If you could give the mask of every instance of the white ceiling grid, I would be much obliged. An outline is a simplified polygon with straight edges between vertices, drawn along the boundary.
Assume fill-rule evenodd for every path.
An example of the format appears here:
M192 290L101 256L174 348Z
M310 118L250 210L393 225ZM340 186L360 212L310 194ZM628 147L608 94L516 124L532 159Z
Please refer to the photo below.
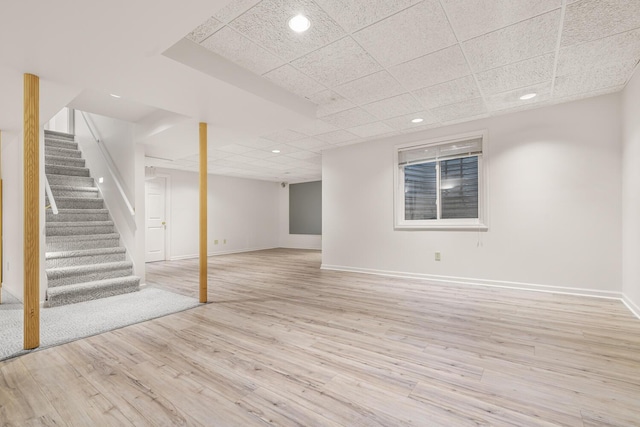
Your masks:
M208 159L212 172L274 180L302 181L320 178L321 150L403 132L412 132L448 124L618 91L627 82L640 58L640 1L599 0L235 0L185 37L319 105L317 121L297 129L289 129L252 141L221 147ZM286 25L288 19L301 12L312 21L310 30L302 34L291 32ZM534 91L539 95L530 101L521 101L519 96ZM410 123L416 116L425 119L420 123Z

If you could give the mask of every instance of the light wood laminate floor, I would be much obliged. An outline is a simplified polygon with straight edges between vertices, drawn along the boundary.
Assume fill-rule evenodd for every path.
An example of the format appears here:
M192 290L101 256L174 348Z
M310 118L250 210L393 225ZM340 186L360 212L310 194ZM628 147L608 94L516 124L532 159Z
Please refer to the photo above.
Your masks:
M430 284L424 281L320 270L320 252L281 249L209 258L209 304L191 310L34 353L0 363L0 425L153 426L193 425L216 426L404 426L640 426L640 322L619 301L484 287ZM148 284L197 297L198 260L148 264Z

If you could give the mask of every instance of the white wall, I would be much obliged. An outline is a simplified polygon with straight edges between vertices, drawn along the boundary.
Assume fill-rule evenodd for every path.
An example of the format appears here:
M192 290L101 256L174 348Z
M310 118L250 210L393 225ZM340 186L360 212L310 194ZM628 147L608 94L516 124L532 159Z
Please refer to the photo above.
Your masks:
M273 248L278 246L278 199L279 183L212 175L208 175L208 251L209 255ZM169 175L170 207L170 216L167 220L170 244L168 259L194 258L198 256L199 246L199 182L198 173L164 169L157 169L157 175Z
M144 230L138 230L137 221L145 222L136 218L141 215L144 219L144 196L136 198L136 191L140 191L136 183L136 177L143 179L144 172L143 161L138 158L144 153L136 148L134 141L134 124L127 122L94 114L86 113L92 129L111 158L112 163L104 157L102 151L94 139L80 112L76 110L75 125L76 140L92 176L95 180L117 229L121 237L121 244L127 249L127 253L134 265L134 273L144 279L144 259L136 249L139 235ZM124 192L135 213L131 214L123 197L116 183L116 177L119 179ZM103 177L103 183L99 183L99 177Z
M632 306L637 315L640 316L640 72L636 71L635 75L623 92L623 157L622 161L623 203L623 290L628 305Z
M22 135L9 135L3 132L2 141L3 212L3 289L22 301L23 297L24 269L24 233L23 206L24 202L23 191L23 148Z
M320 250L322 246L322 235L301 235L289 234L289 187L288 183L283 189L278 183L279 217L279 246L285 248L308 249L313 249Z
M566 290L582 289L584 293L618 296L621 289L621 147L620 94L606 96L456 125L332 150L323 153L323 267L412 274L433 279L537 288L555 287ZM489 131L488 176L488 231L395 231L393 225L393 161L395 144L474 131L485 128ZM442 262L434 261L434 251L442 252Z

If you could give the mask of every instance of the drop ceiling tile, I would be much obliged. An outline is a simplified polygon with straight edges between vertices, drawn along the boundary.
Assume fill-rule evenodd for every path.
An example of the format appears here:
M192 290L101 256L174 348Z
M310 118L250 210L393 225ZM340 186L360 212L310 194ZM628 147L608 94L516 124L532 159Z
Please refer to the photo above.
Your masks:
M293 157L291 157L291 154L300 152L301 150L296 149L293 147L291 147L291 153L289 153L285 155L280 155L269 160L272 162L279 165L282 164L290 164L299 160Z
M440 4L438 0L426 0L385 19L358 32L352 36L381 64L387 67L411 60L455 44L457 41Z
M241 145L235 144L230 144L224 146L218 147L216 148L220 151L226 152L234 154L241 154L250 151L252 151L252 148L245 147Z
M422 0L315 0L319 5L337 22L348 32L352 33L364 27L379 21L414 4Z
M503 92L510 90L533 85L539 83L552 80L553 74L555 55L554 53L547 54L479 73L476 76L479 85L484 95L490 95Z
M278 143L268 139L262 138L254 138L252 139L244 140L240 142L240 146L241 145L255 149L268 149L272 147Z
M454 103L465 100L481 96L473 76L469 75L461 78L429 87L417 90L413 92L421 103L426 108L433 108Z
M308 137L305 134L291 130L283 130L265 136L262 138L281 143L287 143L293 141L299 140Z
M223 26L223 23L211 16L209 19L200 25L185 37L194 42L199 43L208 37L212 34L217 30Z
M443 5L459 40L464 41L497 30L557 8L561 7L562 0L465 0L442 0Z
M604 67L610 64L624 64L626 67L626 62L637 62L640 58L640 29L635 30L601 39L567 47L560 49L558 59L557 76L587 72L593 68Z
M242 155L235 155L225 159L223 160L229 162L236 164L248 164L256 160L253 158Z
M311 137L287 143L287 145L300 149L305 150L312 150L318 147L323 147L326 143L320 140Z
M321 83L331 88L341 84L373 73L381 69L380 65L361 47L350 37L346 37L308 54L292 62L294 66L304 73L312 77Z
M325 89L323 86L290 65L287 64L283 66L264 74L264 76L280 86L294 93L305 97L312 94L316 93Z
M267 72L283 65L283 61L229 27L225 27L209 37L201 43L202 46L220 55L253 72L261 75Z
M269 160L261 159L254 160L251 163L251 165L256 167L263 168L272 168L277 166L277 163L275 163Z
M433 116L433 114L427 111L422 111L411 114L386 120L385 123L397 130L418 129L433 125L438 123L438 119ZM413 123L412 120L417 118L421 118L424 120L419 123Z
M393 67L389 70L407 89L412 90L431 86L465 76L470 74L465 58L459 46L457 45L442 50Z
M361 105L400 94L406 91L390 73L383 70L336 87L334 90L355 103Z
M321 140L324 142L332 144L337 144L355 140L359 138L357 136L345 130L341 130L337 131L315 136L316 138Z
M483 71L531 58L555 51L558 37L560 18L560 11L556 10L467 41L463 45L469 64L474 72Z
M317 119L306 125L294 128L295 131L309 136L313 136L334 131L339 129L335 126L322 120Z
M543 103L549 100L551 96L551 82L545 82L525 87L515 89L485 97L485 104L490 112L511 109L522 109L526 106L532 107ZM536 93L537 96L528 100L520 100L521 96L530 93Z
M337 113L324 117L324 120L338 127L343 129L377 121L377 119L373 116L361 108L355 108Z
M577 100L594 97L622 91L626 87L623 85L619 86L615 86L602 89L590 92L586 92L568 96L562 97L556 97L552 99L552 102L556 103L576 101Z
M561 46L566 46L598 39L635 29L640 27L640 1L636 0L621 1L617 0L585 0L569 5L566 9L561 42Z
M556 79L554 93L555 97L561 98L623 85L627 82L634 70L636 63L628 61L611 63L607 66L593 67L588 68L581 72L575 74L559 75Z
M270 150L256 150L244 153L242 155L253 159L268 159L278 155L278 154L274 153Z
M431 112L436 118L442 122L447 122L455 120L479 116L487 113L486 107L482 98L477 98L472 100L468 100L453 104L432 109Z
M251 8L257 4L261 0L234 0L230 2L229 1L228 5L219 10L214 16L224 23L228 23Z
M228 157L230 157L233 153L226 151L227 152L220 150L215 149L211 150L208 150L207 155L208 160L212 160L221 159ZM195 155L194 157L199 158L199 155ZM198 159L193 159L196 160Z
M330 90L325 90L306 97L311 101L319 106L316 113L317 117L321 117L355 107L355 104L342 96Z
M259 44L285 60L290 61L328 44L344 36L345 32L337 23L312 0L263 0L233 21L229 25ZM287 25L290 18L299 14L303 14L309 18L312 24L309 30L303 33L297 33L289 29Z
M386 134L393 132L395 129L385 123L381 122L376 122L355 127L349 129L349 132L365 138Z
M308 151L297 151L299 152L292 153L287 156L295 159L302 160L314 158L319 156L316 153Z
M407 93L375 102L374 102L361 107L379 119L383 120L408 114L422 110L422 106L413 95Z

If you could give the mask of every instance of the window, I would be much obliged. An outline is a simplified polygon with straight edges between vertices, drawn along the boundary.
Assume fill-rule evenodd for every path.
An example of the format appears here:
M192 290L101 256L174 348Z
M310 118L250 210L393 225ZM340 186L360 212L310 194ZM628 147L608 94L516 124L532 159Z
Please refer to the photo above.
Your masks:
M484 202L483 155L486 151L486 131L472 134L463 135L426 142L407 144L396 147L395 224L396 228L409 228L486 229L484 222Z

